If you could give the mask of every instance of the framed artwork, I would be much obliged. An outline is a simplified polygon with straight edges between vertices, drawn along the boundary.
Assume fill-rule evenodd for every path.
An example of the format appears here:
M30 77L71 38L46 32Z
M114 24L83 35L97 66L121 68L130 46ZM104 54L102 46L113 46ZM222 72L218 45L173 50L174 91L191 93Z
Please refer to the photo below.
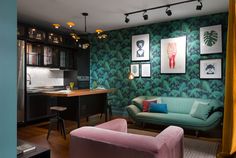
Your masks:
M130 72L134 74L134 77L139 77L139 64L131 64L130 68Z
M200 60L200 79L221 79L222 77L222 59L204 59Z
M141 64L141 76L144 77L151 77L151 70L150 63L143 63L145 64Z
M185 73L186 69L186 36L183 36L175 38L163 39L161 41L161 73L172 74L180 74Z
M132 61L148 61L149 59L149 34L141 34L143 35L138 35L132 36Z
M204 27L200 28L200 54L207 54L222 53L222 32L221 30L222 26L220 25L216 25L212 26Z

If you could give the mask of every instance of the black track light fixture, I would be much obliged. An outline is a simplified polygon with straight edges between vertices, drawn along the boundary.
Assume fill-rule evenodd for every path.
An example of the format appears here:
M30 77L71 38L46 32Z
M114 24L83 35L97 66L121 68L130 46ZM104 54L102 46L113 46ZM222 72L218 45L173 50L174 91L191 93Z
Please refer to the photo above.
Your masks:
M145 13L148 11L144 11L143 16L144 20L148 20L148 15Z
M125 23L127 23L131 20L128 18L128 13L125 18Z
M196 6L196 10L202 10L203 5L201 0L198 0L199 4Z
M196 10L202 10L203 5L202 0L183 0L181 1L180 1L173 3L168 4L154 7L142 9L143 10L138 10L130 12L124 13L125 17L125 22L127 23L131 20L127 17L130 15L136 14L139 13L143 13L143 16L144 20L148 20L148 15L146 14L148 10L149 11L163 8L166 8L166 11L165 11L168 16L171 16L172 14L172 10L171 12L170 7L183 4L188 3L196 2L200 3L196 6Z
M171 16L172 15L172 11L170 10L170 6L167 6L166 10L166 14L169 16Z

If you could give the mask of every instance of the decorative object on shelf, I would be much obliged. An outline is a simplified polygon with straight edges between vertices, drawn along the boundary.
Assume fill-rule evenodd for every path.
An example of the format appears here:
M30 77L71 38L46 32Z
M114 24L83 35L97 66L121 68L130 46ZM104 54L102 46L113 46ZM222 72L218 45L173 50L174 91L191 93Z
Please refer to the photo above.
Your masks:
M151 77L151 64L149 63L144 63L142 64L141 65L141 76L144 77Z
M161 42L161 73L165 73L178 74L185 73L186 69L186 36L183 36L179 37L166 39L162 39Z
M146 15L147 11L159 9L164 8L166 8L166 13L169 17L170 16L172 15L172 11L170 9L171 6L179 5L181 4L188 3L196 1L200 2L199 3L196 7L196 10L201 10L203 6L202 1L203 0L186 0L184 1L178 2L165 5L155 7L144 9L131 12L126 13L124 14L125 16L125 23L127 23L131 20L127 17L130 15L139 13L143 12L143 16L144 20L148 20L148 16L147 13Z
M222 53L222 36L221 25L213 25L215 26L201 27L200 30L200 50L201 50L200 54L207 54Z
M39 40L45 40L46 36L45 32L42 31L35 28L29 28L28 31L29 38Z
M221 79L222 77L222 59L204 59L200 60L200 79Z
M136 35L132 36L132 61L148 61L149 59L149 34L143 34L141 35Z
M130 67L130 71L133 75L135 77L139 77L139 64L131 64Z
M48 41L52 43L59 44L63 42L63 40L62 36L58 35L54 33L49 33L48 36Z
M107 38L107 34L104 34L106 33L102 30L101 29L97 29L96 31L97 35L97 38L100 39L106 39Z

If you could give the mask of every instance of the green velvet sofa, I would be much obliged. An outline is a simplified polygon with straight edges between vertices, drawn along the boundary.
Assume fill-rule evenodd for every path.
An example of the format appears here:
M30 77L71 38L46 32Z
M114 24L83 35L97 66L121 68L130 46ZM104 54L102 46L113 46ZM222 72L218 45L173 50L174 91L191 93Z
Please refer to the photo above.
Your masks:
M211 99L188 98L176 97L167 97L145 96L140 96L138 97L133 99L131 105L127 106L127 111L130 117L137 123L147 123L161 125L174 125L182 127L187 129L191 129L197 131L207 131L217 126L221 122L222 116L223 106L219 101ZM195 100L201 102L208 103L209 106L212 106L212 110L207 119L205 120L204 120L197 118L191 116L190 113L192 106L195 101ZM168 113L160 113L142 112L142 104L143 100L154 100L152 99L158 100L162 103L166 103L167 105Z

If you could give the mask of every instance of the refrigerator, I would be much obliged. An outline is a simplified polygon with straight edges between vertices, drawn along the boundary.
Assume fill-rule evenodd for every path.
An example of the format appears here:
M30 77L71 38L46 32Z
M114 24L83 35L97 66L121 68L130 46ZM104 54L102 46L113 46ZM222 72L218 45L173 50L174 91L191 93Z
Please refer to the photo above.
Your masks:
M25 63L25 42L22 40L18 40L17 43L17 123L23 123L25 120L25 103L26 105L25 98Z

